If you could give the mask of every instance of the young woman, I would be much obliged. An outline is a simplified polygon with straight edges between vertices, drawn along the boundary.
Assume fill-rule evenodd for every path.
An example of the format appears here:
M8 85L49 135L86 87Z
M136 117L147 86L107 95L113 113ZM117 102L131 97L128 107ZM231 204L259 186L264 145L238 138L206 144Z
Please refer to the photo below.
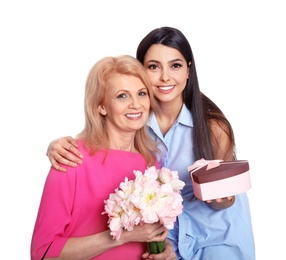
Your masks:
M147 242L162 241L166 238L168 231L161 223L138 225L132 231L123 231L119 240L112 239L108 225L108 215L102 215L104 208L104 202L125 178L134 179L133 170L139 170L144 172L147 166L157 165L154 153L156 149L155 143L148 135L145 127L149 117L150 103L153 108L154 100L149 81L144 69L138 60L129 56L121 56L119 57L107 57L97 62L91 70L86 81L85 98L85 127L77 137L79 151L84 155L84 161L78 168L67 168L67 175L51 168L46 180L32 238L31 251L31 259L123 259L142 259L143 253L145 259L149 259L146 250ZM175 259L175 254L171 245L167 244L165 252L158 255L153 255L152 259Z
M187 168L195 161L202 158L207 160L220 159L227 161L236 159L234 134L231 125L220 109L206 96L200 91L198 81L194 57L189 43L183 33L177 29L168 27L163 27L151 31L140 43L137 50L137 58L144 66L153 87L153 93L160 107L152 113L148 123L148 131L153 140L159 142L160 153L158 157L160 165L179 171L179 176L186 184L182 192L184 203L183 213L179 216L174 229L169 231L168 237L172 242L177 255L177 259L210 259L255 260L255 249L248 198L246 193L226 198L218 198L212 201L203 202L194 198L192 183ZM77 149L77 143L70 136L53 141L46 152L54 168L64 171L64 167L60 163L74 167L86 160Z

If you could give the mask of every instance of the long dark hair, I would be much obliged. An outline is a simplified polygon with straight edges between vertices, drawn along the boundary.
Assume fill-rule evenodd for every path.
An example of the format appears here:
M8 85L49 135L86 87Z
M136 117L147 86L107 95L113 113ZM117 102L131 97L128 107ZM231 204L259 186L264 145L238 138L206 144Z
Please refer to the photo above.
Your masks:
M194 149L195 159L197 160L203 158L211 161L215 156L212 144L219 145L214 136L210 124L211 120L214 119L218 125L222 126L222 127L228 135L230 140L229 149L233 149L233 157L235 160L235 149L234 151L235 144L233 130L229 122L217 105L201 92L199 86L193 53L190 45L187 39L181 31L175 28L169 27L162 27L153 30L142 39L137 49L136 57L143 65L146 53L152 44L160 44L177 49L184 57L190 69L189 79L188 79L187 84L182 94L183 96L183 102L192 114L194 125L193 137L195 150Z

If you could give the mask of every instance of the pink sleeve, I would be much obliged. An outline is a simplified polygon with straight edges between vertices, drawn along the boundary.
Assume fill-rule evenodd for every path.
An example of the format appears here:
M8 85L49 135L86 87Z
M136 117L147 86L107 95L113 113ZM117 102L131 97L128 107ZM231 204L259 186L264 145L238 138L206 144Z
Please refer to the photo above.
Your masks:
M66 225L70 224L71 216L71 209L72 209L75 187L76 173L74 168L68 168L66 173L59 172L52 168L51 169L47 177L42 196L40 204L32 238L31 251L31 259L42 259L44 256L49 257L55 257L59 256L68 238L64 235Z

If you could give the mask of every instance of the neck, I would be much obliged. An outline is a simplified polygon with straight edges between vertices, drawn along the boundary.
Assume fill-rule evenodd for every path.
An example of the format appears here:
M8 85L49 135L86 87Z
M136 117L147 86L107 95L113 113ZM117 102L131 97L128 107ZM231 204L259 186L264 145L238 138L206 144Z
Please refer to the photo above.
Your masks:
M172 118L175 120L178 116L180 112L183 105L183 100L181 96L170 101L160 102L159 100L159 106L156 114L159 116L161 115L167 118Z
M153 113L155 114L155 115L162 134L164 137L165 135L171 127L177 118L181 110L183 104L182 102L178 103L174 102L172 105L171 102L167 102L169 103L161 103L159 109Z
M110 149L127 151L132 152L136 152L134 141L135 135L126 135L121 134L121 135L114 136L110 138Z
M120 144L116 144L112 143L114 144L110 144L110 149L119 150L131 152L136 152L137 150L135 148L134 144L123 144L125 143Z

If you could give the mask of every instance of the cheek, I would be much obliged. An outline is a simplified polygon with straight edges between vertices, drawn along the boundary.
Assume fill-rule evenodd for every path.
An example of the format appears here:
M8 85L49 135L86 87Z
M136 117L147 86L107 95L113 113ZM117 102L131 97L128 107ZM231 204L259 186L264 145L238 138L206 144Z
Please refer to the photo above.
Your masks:
M188 78L184 78L182 81L182 85L185 86L186 86Z
M147 71L147 75L151 83L151 85L154 85L152 86L156 85L156 81L157 82L159 77L157 73L151 73Z
M146 111L149 111L150 109L150 104L151 106L150 101L150 99L147 99L142 102L142 106L144 107Z
M179 82L181 84L185 85L188 79L188 74L186 73L181 73L183 74L177 75L176 79L178 83Z
M123 110L127 107L125 105L120 102L112 102L111 100L110 104L111 103L110 105L106 107L107 114L109 117L109 118L117 116L121 114Z

